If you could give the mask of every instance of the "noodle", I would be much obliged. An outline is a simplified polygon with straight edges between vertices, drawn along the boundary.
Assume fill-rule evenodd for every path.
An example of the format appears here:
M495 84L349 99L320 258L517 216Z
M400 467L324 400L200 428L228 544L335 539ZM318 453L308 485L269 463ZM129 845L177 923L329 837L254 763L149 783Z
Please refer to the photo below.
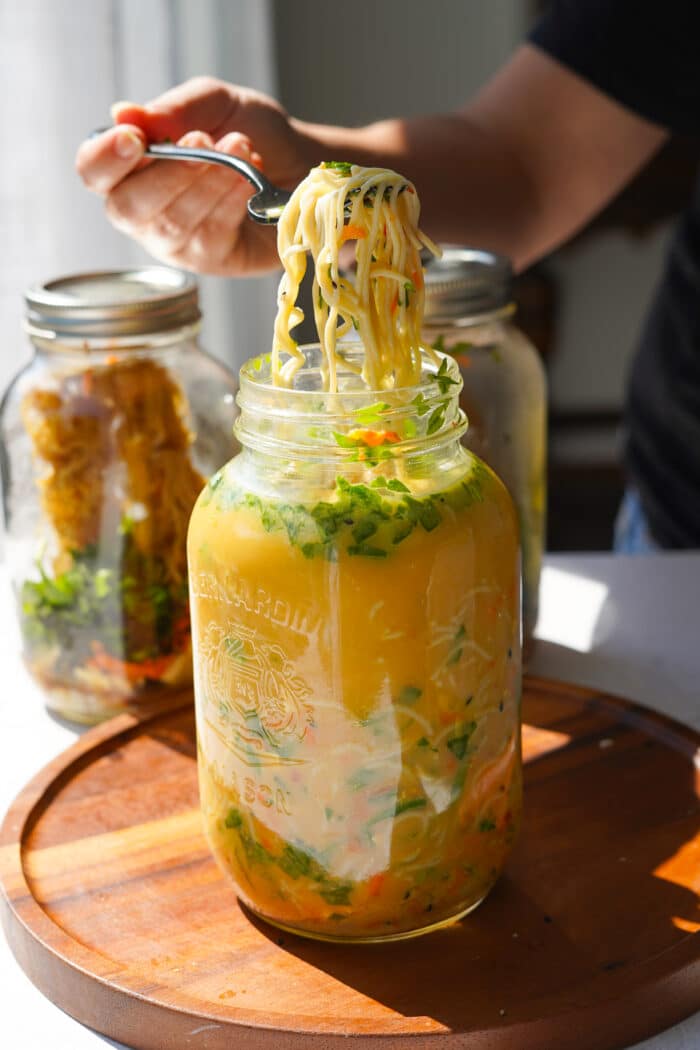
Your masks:
M280 282L272 352L272 374L274 384L289 386L305 359L290 331L305 317L296 300L307 267L306 253L310 251L314 266L313 297L314 315L323 357L323 387L330 392L337 391L337 365L358 373L370 389L385 389L416 384L421 374L421 332L424 302L424 290L420 250L424 246L437 255L439 251L418 228L420 204L413 184L395 172L379 168L367 168L331 161L311 170L287 203L278 224L278 251L285 271ZM363 367L348 363L337 342L355 331L365 350ZM356 269L354 277L341 273L338 256L344 243L355 242ZM283 363L279 358L284 352L290 356Z
M21 622L28 662L36 675L51 690L68 690L77 717L91 720L122 706L146 682L186 681L189 672L190 634L187 591L186 534L191 509L205 481L189 458L193 437L187 425L188 406L181 390L163 366L145 356L63 373L53 389L31 389L21 402L22 420L41 474L37 479L45 518L54 536L48 552L37 560L37 578L24 581L21 596Z

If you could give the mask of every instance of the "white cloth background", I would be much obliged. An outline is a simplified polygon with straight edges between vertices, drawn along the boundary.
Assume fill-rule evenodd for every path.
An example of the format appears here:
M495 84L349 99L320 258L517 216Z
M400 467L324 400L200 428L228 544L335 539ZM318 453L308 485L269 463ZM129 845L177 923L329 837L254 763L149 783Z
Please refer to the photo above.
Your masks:
M210 73L275 93L272 27L269 0L21 0L0 0L0 131L3 143L0 177L0 391L32 352L21 329L23 291L28 284L73 272L141 264L150 258L127 238L115 232L104 217L101 201L86 191L73 169L78 142L92 129L109 123L109 105L118 98L145 101L191 75ZM274 310L276 278L231 281L206 277L201 283L205 321L203 345L236 369L245 358L268 347Z

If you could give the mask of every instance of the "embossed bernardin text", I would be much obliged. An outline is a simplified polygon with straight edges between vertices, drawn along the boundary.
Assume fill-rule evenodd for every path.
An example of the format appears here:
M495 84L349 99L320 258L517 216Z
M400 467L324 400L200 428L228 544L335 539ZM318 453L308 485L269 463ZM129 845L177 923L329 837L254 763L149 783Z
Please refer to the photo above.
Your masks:
M211 621L200 635L197 680L198 694L202 697L205 722L227 749L249 766L296 765L306 761L297 754L296 744L303 740L309 727L314 724L309 688L278 643L267 641L250 628L232 620L227 622Z
M289 602L271 595L262 588L251 586L248 581L241 579L233 571L229 570L219 574L209 573L197 573L191 581L190 592L192 597L216 601L259 617L288 630L307 636L319 627L320 617L310 604Z

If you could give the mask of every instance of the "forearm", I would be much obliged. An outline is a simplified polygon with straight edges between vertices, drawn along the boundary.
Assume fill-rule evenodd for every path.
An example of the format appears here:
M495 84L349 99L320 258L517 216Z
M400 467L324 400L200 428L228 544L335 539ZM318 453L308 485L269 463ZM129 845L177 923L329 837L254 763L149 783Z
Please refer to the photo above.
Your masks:
M563 242L595 216L662 144L667 132L630 112L532 46L526 44L461 112L409 119L388 120L353 130L297 123L313 164L330 157L393 167L414 180L422 202L422 227L435 239L492 249L508 255L519 270Z
M421 226L436 241L466 243L506 254L520 267L537 253L538 233L535 217L535 192L518 159L495 137L462 114L441 114L417 118L386 120L361 128L342 128L298 123L297 127L305 135L310 165L325 159L346 159L361 164L393 167L415 183L421 200Z

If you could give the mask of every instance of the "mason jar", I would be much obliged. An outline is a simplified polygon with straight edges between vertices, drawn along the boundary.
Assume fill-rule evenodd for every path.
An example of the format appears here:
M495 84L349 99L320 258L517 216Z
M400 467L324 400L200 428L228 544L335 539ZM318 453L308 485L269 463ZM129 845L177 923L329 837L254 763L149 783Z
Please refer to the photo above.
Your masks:
M200 790L205 829L212 851L247 907L275 925L313 938L342 941L381 941L408 937L447 924L478 906L501 872L518 827L521 806L520 703L520 571L517 521L511 499L495 473L459 443L466 424L458 405L459 371L455 360L442 356L438 367L426 361L420 386L373 393L350 370L341 373L338 393L322 392L319 349L310 346L292 389L271 385L269 354L248 363L241 370L237 432L243 450L210 480L193 510L188 537ZM350 366L360 352L343 347Z
M136 270L81 274L52 280L26 292L26 329L34 355L11 383L0 407L0 432L6 555L16 602L26 666L43 688L49 709L71 720L89 724L151 701L164 701L191 680L191 645L186 566L186 531L191 509L205 482L234 452L235 383L233 376L198 347L200 315L196 282L179 271L154 266Z
M425 269L425 309L424 336L427 343L453 356L459 367L463 382L461 405L469 421L463 442L492 468L506 485L514 501L519 520L523 563L523 625L526 642L531 638L537 621L539 584L546 528L546 381L540 355L516 324L512 270L508 259L485 251L446 246L440 259L431 258Z

